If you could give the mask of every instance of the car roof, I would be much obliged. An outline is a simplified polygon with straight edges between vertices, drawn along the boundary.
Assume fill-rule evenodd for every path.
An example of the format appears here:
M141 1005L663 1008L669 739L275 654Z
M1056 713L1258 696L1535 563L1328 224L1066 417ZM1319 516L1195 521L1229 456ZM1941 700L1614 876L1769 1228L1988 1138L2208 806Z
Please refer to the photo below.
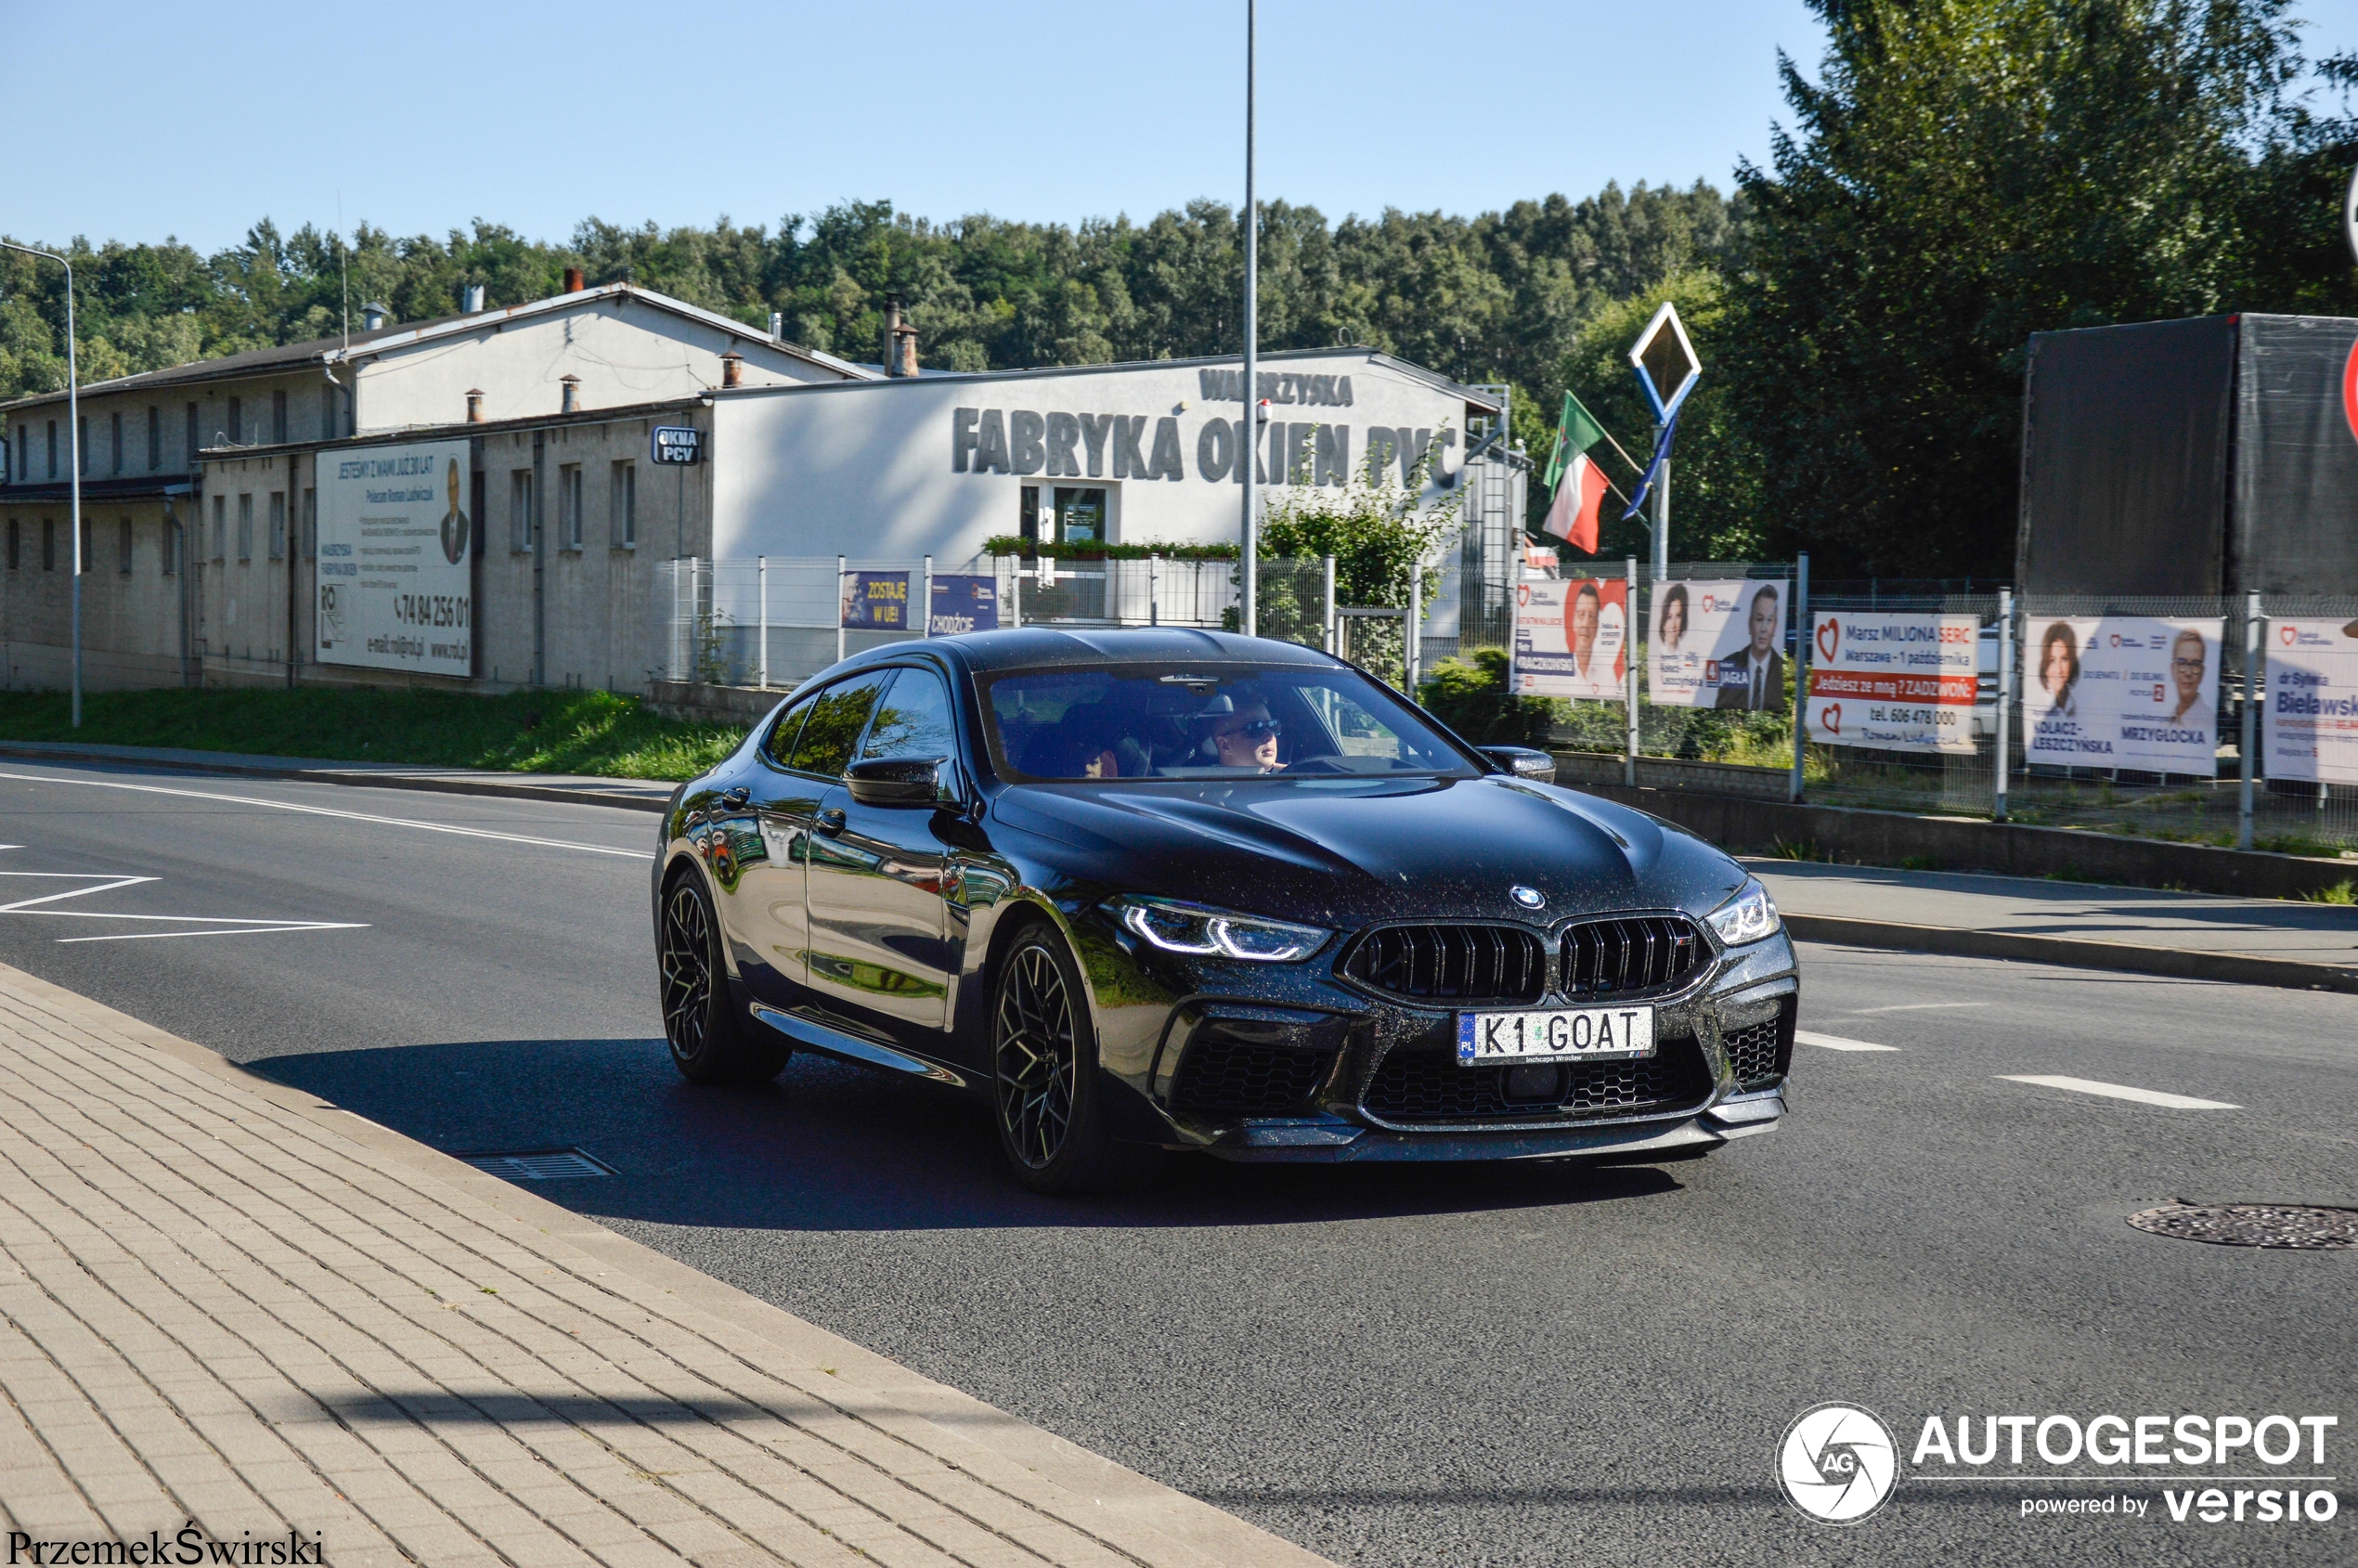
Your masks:
M1061 628L1027 627L884 644L846 662L846 669L889 662L923 651L947 657L979 674L1008 669L1214 660L1221 662L1339 667L1342 662L1317 650L1293 643L1191 628Z

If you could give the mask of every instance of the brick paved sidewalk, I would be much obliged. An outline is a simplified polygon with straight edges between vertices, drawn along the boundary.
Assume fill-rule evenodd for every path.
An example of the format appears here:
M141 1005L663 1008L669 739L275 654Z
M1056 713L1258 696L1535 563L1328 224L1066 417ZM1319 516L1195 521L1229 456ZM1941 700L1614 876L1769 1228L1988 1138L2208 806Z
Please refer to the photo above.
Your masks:
M176 1544L185 1526L228 1543L293 1542L329 1563L882 1564L1318 1564L1311 1554L947 1389L458 1161L32 977L0 965L0 1528L42 1539Z

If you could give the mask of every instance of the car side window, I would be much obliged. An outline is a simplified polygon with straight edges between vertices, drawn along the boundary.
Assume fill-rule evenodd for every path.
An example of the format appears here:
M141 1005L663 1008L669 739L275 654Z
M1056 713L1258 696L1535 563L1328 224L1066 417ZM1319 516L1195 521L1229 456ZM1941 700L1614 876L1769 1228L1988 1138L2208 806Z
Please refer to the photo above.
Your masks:
M788 766L795 771L832 779L842 777L879 695L894 671L887 670L835 684L820 693L812 704L798 736Z
M774 765L783 768L788 766L802 727L815 697L805 697L794 702L780 714L764 741L763 749L766 758Z
M878 706L859 756L861 760L900 758L933 759L956 757L958 751L949 690L939 675L928 669L903 667L895 674L891 687Z

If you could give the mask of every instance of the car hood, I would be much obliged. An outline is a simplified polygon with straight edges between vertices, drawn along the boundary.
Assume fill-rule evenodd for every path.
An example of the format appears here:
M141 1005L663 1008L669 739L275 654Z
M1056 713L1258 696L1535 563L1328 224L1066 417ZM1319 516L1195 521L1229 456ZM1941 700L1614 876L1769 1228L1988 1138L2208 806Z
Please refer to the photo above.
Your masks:
M1710 909L1743 883L1743 872L1717 849L1669 823L1572 790L1492 775L1471 780L1312 780L1014 786L1001 793L992 810L998 822L1060 845L1068 875L1112 890L1147 892L1288 918L1347 925L1400 917L1552 919L1567 914L1634 908ZM1519 886L1536 889L1546 902L1535 912L1514 902L1509 890Z

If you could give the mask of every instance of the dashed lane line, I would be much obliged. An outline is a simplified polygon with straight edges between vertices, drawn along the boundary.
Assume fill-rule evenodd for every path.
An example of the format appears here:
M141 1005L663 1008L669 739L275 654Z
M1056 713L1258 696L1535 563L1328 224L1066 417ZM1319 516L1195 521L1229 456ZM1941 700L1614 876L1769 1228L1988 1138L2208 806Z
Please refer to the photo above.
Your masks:
M2222 1110L2242 1108L2237 1105L2066 1076L2042 1075L1998 1075L2003 1081L2036 1085L2170 1108L2202 1110Z
M1897 1047L1808 1030L1796 1030L1794 1039L1799 1043L1841 1052L1897 1052Z

